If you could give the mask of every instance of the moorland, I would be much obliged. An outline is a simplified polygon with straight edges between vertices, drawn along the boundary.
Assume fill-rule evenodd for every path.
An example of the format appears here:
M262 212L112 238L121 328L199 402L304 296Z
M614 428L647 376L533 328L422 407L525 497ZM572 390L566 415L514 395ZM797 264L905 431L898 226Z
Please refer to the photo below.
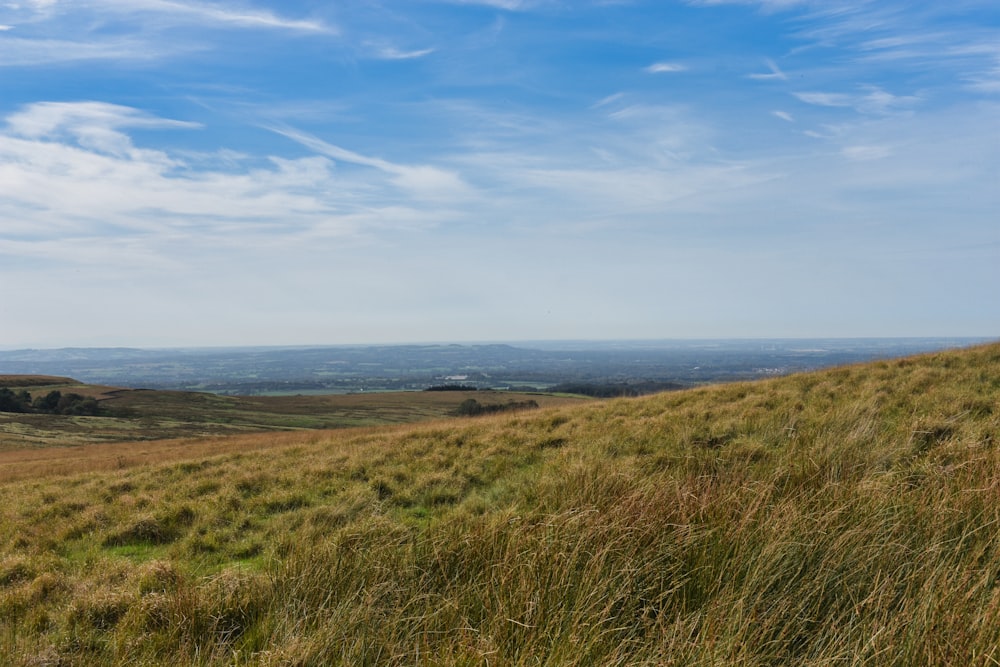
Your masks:
M135 389L85 384L70 378L54 376L0 375L0 397L26 395L30 398L21 411L5 411L0 406L0 452L30 448L66 447L83 444L207 437L263 431L326 429L410 422L456 415L464 401L474 401L485 409L515 408L529 405L537 407L580 402L584 397L554 394L484 391L469 388L465 391L384 392L336 394L265 396L228 396L202 392ZM76 409L87 404L94 406L86 411ZM74 396L65 410L60 406ZM461 388L445 384L448 389ZM50 451L46 456L60 455ZM44 407L48 399L51 409Z
M128 456L151 443L88 444L75 449L118 448L121 466L52 470L42 467L0 484L0 663L15 665L298 665L357 664L988 665L1000 662L1000 347L994 344L759 380L707 386L668 393L378 427L232 435L188 442L184 452L166 460L131 461Z

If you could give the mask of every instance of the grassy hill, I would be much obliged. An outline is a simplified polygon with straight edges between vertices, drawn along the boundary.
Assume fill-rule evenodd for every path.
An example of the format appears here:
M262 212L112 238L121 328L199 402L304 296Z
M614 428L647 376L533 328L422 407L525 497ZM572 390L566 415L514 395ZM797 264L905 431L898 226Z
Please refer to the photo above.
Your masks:
M533 401L542 406L582 402L580 397L484 391L406 392L384 392L332 395L240 397L197 392L127 389L83 384L73 379L56 377L0 375L0 388L27 390L37 398L53 391L96 399L100 412L96 415L52 414L0 412L0 453L15 450L114 442L205 437L267 431L340 428L410 422L443 417L454 413L464 400L473 399L486 406Z
M189 459L66 476L64 470L0 484L0 663L16 665L323 665L327 664L993 665L1000 659L1000 346L994 345L756 382L505 415L362 430L233 436L225 453L193 448Z

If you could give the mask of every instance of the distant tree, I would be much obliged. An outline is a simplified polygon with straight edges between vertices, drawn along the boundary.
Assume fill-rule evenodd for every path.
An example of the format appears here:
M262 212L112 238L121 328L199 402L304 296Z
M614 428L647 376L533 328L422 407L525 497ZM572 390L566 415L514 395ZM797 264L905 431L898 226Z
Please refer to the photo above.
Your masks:
M62 395L55 410L58 414L67 415L97 415L100 410L98 403L95 398L89 398L73 393Z
M20 397L7 387L2 387L0 390L0 412L24 412L24 405L19 398Z
M54 390L42 397L37 397L33 402L33 407L38 411L51 413L58 411L60 401L62 397L61 391Z

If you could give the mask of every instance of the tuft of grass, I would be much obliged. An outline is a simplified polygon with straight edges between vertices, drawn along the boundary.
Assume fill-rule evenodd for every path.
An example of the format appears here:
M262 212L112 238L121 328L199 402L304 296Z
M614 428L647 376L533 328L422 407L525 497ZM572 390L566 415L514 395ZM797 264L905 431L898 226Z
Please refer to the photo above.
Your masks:
M36 475L0 485L0 663L129 665L584 664L768 665L991 665L1000 659L1000 344L768 380L463 420L329 433L242 436L191 444L186 459L69 475Z

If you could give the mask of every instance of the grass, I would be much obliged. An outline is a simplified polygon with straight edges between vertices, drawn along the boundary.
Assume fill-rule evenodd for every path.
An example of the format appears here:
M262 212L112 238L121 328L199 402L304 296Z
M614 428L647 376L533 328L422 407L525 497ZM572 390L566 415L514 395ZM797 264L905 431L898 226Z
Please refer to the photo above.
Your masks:
M72 475L43 472L0 485L0 663L15 665L640 664L707 665L993 665L1000 659L1000 348L994 345L757 382L466 420L345 431L237 436L213 441L221 449L188 449L189 458Z
M195 392L135 390L81 384L71 379L40 376L0 376L0 385L19 388L28 387L35 397L54 391L96 398L107 414L99 416L0 413L0 453L28 448L46 448L99 443L205 437L278 430L345 428L411 422L444 417L454 412L463 400L471 397L484 404L500 404L526 400L530 395L511 392L396 392L330 395L263 397L234 397ZM543 406L582 402L584 398L531 394L530 398Z

